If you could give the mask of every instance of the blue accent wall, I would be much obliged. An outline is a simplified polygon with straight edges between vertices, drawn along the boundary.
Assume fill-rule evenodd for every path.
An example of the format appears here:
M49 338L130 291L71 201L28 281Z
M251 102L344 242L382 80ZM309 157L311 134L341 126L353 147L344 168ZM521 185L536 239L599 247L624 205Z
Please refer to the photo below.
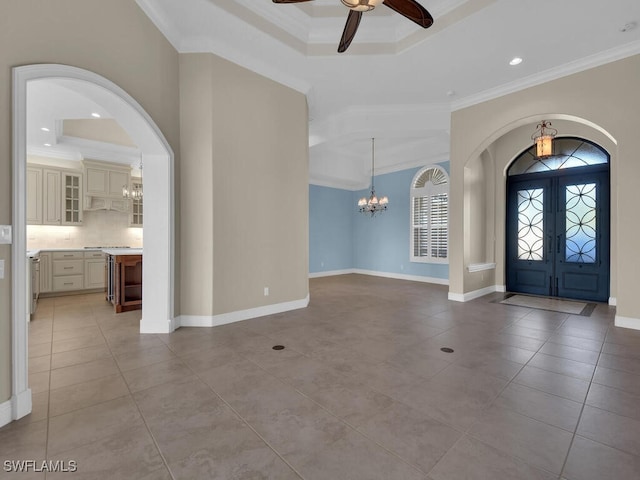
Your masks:
M349 269L353 268L353 237L352 192L347 190L309 185L309 273Z
M357 205L358 198L369 196L369 189L352 192L345 190L310 185L310 215L309 219L310 231L310 273L354 268L386 273L449 279L449 264L418 263L410 261L410 186L414 176L421 168L414 168L374 177L377 196L387 195L390 201L388 211L372 218L358 212ZM448 171L449 163L438 164Z

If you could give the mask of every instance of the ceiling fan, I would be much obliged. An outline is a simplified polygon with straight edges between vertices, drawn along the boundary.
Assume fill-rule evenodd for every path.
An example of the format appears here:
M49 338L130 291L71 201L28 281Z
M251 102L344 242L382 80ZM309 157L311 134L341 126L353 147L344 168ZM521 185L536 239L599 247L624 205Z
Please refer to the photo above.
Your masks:
M363 12L372 10L381 3L424 28L430 27L433 23L433 18L427 10L415 0L340 0L344 5L350 9L345 27L338 48L338 52L341 53L347 50L353 39L358 28ZM273 0L274 3L280 4L301 3L313 0Z

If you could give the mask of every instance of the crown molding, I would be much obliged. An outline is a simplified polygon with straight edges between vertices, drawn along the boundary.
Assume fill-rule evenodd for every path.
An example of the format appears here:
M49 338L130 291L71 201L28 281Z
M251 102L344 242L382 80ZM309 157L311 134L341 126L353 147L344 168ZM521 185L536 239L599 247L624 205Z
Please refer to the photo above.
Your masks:
M606 51L573 61L561 66L544 71L534 75L468 96L452 102L451 107L452 112L466 108L510 94L532 87L539 85L616 61L635 55L640 54L640 41L635 41Z

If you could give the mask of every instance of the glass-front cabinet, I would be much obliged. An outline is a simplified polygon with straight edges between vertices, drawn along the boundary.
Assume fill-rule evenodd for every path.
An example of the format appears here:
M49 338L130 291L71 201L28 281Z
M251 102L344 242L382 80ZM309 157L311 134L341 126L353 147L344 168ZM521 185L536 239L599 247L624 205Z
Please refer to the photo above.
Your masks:
M82 174L70 173L64 172L62 180L63 186L63 201L62 203L63 207L62 224L67 225L82 225L82 215L83 211L82 204Z
M130 225L132 227L143 227L143 198L142 194L143 190L142 179L137 177L131 177L131 202Z

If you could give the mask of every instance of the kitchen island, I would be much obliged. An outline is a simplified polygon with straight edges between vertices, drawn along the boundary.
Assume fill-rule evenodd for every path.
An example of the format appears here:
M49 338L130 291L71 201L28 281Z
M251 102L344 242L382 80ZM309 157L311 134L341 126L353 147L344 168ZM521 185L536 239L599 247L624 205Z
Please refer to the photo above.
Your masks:
M112 303L117 313L140 309L142 308L142 249L126 248L118 248L116 249L103 249L107 259L106 268L106 300Z

